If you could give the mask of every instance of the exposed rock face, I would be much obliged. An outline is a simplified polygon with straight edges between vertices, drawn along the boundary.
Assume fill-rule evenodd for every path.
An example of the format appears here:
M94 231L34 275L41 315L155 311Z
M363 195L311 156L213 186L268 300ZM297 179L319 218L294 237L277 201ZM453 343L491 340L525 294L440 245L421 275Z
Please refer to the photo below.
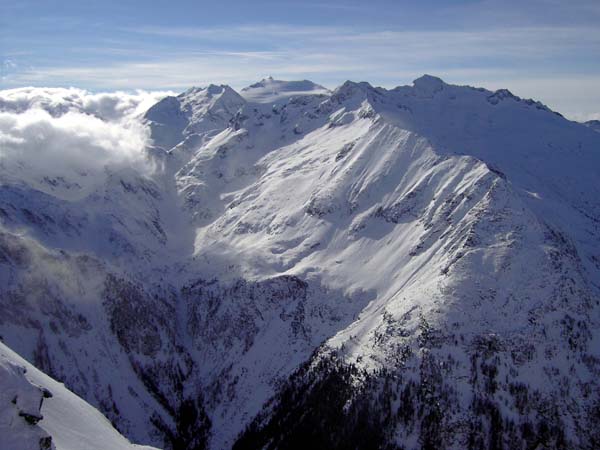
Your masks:
M108 171L105 183L83 199L52 195L51 185L44 193L23 182L0 185L0 334L15 349L97 407L130 439L171 449L235 448L344 448L463 449L596 448L599 438L593 425L599 418L600 222L600 134L567 120L537 102L521 99L508 92L453 86L429 75L411 85L389 90L348 81L331 93L312 83L264 80L238 94L227 86L211 86L161 100L144 115L156 145L147 151L157 170L151 176L131 170Z

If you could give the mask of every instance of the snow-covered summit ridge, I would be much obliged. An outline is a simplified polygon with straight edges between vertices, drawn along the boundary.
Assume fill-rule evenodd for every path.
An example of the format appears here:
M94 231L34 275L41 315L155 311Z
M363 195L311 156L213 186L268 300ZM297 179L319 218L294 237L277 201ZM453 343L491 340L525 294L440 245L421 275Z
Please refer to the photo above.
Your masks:
M600 133L600 120L591 120L584 123L584 125L596 131L599 131Z
M213 130L219 130L227 126L231 118L235 113L246 101L228 85L217 86L212 84L204 88L192 88L177 96L168 96L150 108L144 116L151 128L155 144L168 150L188 136L192 134L209 132Z
M413 86L421 93L430 95L443 89L445 84L442 79L434 76L426 74L418 78L413 81Z
M423 75L408 86L401 86L391 89L374 87L367 82L359 82L347 81L332 91L308 80L294 81L277 80L270 77L242 89L239 94L227 85L212 85L202 88L194 87L176 96L167 97L148 110L145 117L152 130L155 144L168 150L192 135L201 135L225 128L239 111L243 115L248 115L246 110L259 108L263 114L268 114L271 106L278 108L284 107L295 98L307 97L311 103L315 104L333 101L338 104L352 98L360 103L365 100L380 113L385 114L386 106L392 104L393 109L400 108L409 109L411 100L427 105L429 100L434 104L446 106L461 106L469 109L475 106L471 100L485 101L493 106L505 101L511 100L524 106L546 111L550 111L544 104L533 100L523 100L504 88L494 92L479 88L450 85L439 78L431 75ZM397 111L393 114L387 114L387 119L398 119ZM448 99L457 101L450 105L446 105ZM402 126L409 125L403 118ZM412 128L419 127L414 122ZM249 109L248 104L256 105Z
M313 95L328 95L331 91L309 80L293 81L286 81L278 80L268 77L241 90L241 96L245 98L248 102L265 103L276 103L292 96Z

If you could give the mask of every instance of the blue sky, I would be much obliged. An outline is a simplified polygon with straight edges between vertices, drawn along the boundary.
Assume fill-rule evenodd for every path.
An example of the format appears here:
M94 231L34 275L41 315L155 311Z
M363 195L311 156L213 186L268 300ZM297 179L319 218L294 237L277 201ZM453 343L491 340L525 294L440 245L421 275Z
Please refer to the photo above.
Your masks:
M0 0L0 88L24 86L75 86L95 91L143 89L167 89L179 91L193 85L224 83L239 88L269 75L283 79L309 79L332 88L349 79L389 87L405 84L424 73L438 75L448 82L481 86L493 89L505 87L522 96L536 98L574 119L600 118L600 0L495 0L345 1L335 0L294 2L278 1L102 0L98 1Z

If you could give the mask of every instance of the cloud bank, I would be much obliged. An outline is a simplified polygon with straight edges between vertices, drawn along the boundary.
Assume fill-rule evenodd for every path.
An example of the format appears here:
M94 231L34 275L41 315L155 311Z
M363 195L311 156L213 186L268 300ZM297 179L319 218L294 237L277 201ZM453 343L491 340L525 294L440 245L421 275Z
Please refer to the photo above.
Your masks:
M41 109L56 117L69 112L82 113L92 115L101 119L113 122L139 118L150 107L162 98L173 93L169 91L162 91L150 92L139 90L133 93L129 93L120 91L103 93L91 93L85 90L74 88L49 88L26 87L0 91L0 111L5 112L22 113L31 109Z
M109 171L132 168L146 175L152 170L145 153L145 148L150 142L149 131L140 119L144 111L167 93L163 92L107 93L91 93L78 89L23 88L0 91L0 175L5 182L23 182L56 196L73 199L86 195L103 182Z

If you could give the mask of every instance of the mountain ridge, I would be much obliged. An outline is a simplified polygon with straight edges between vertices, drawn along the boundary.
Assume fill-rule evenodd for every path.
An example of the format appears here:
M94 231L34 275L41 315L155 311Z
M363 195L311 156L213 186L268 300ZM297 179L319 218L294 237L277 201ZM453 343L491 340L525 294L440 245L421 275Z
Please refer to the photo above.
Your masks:
M273 91L253 102L225 86L195 88L156 103L143 117L154 142L146 151L156 171L150 174L127 170L113 171L93 194L76 203L9 183L1 186L0 293L0 330L9 345L98 407L132 440L171 448L227 448L234 445L259 448L269 442L292 443L313 426L301 411L309 411L327 425L338 414L353 424L367 412L387 422L360 423L383 448L493 448L520 448L545 440L550 448L592 446L596 438L586 424L594 418L595 374L599 373L598 328L600 214L598 173L600 135L553 112L538 102L520 99L509 92L450 85L431 75L390 90L348 81L329 94L318 89ZM329 434L308 434L306 445L343 446L343 425ZM341 390L329 409L310 401L315 391L329 395L336 386Z

